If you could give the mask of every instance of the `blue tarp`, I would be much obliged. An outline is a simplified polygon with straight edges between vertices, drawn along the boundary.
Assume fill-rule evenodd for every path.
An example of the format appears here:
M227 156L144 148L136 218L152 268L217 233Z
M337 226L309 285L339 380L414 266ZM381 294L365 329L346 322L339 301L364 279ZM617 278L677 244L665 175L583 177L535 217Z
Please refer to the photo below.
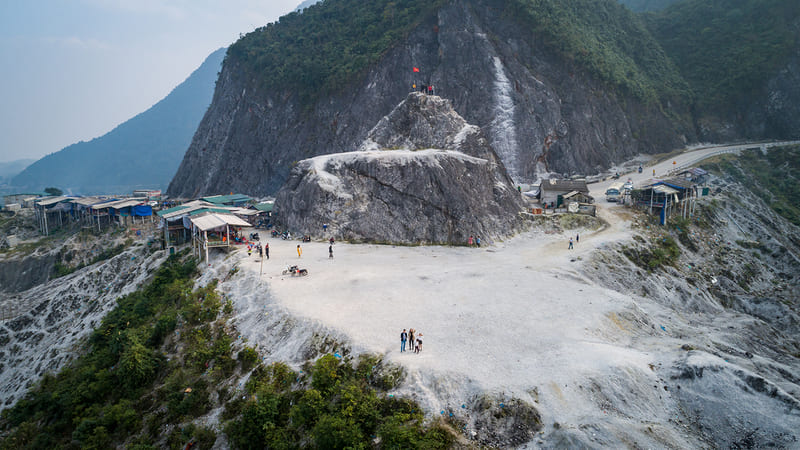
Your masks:
M152 216L153 212L152 210L152 206L148 205L135 205L137 206L133 206L133 215L136 216Z

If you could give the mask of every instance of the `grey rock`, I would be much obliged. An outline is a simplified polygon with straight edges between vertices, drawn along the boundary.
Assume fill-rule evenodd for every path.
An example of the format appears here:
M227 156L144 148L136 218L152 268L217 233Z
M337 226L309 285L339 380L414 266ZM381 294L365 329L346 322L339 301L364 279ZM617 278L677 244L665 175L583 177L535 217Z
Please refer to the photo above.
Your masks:
M511 235L522 226L518 214L522 207L521 199L503 166L478 127L468 125L452 108L449 102L436 96L413 93L372 130L359 151L317 157L301 161L292 171L288 180L277 196L273 213L279 226L295 233L321 237L323 223L328 223L330 232L342 240L413 244L420 243L465 243L470 235L495 238Z

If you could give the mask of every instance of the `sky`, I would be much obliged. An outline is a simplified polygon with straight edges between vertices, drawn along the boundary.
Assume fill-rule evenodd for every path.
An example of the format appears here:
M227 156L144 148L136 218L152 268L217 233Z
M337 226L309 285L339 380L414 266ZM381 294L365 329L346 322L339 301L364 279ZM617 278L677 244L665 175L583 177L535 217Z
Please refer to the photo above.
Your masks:
M299 5L299 0L0 0L0 162L41 157L81 140L87 141L100 136L156 103L183 81L216 49L230 45L242 34L276 20Z

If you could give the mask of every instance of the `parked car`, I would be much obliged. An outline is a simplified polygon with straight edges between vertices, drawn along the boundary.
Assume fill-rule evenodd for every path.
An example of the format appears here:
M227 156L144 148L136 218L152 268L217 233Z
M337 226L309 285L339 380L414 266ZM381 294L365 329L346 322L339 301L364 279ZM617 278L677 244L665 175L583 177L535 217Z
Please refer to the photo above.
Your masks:
M623 189L628 190L634 189L633 188L633 183L631 179L628 179L623 185Z

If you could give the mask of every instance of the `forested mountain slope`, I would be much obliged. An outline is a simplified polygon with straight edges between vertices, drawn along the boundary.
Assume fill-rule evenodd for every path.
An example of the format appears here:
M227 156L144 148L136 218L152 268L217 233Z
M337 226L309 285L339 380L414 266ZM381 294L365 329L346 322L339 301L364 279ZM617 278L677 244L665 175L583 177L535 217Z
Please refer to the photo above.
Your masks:
M644 16L649 28L691 86L696 102L694 106L698 130L702 139L715 140L778 138L797 138L800 134L800 36L800 3L795 0L686 0L674 4L660 12Z

